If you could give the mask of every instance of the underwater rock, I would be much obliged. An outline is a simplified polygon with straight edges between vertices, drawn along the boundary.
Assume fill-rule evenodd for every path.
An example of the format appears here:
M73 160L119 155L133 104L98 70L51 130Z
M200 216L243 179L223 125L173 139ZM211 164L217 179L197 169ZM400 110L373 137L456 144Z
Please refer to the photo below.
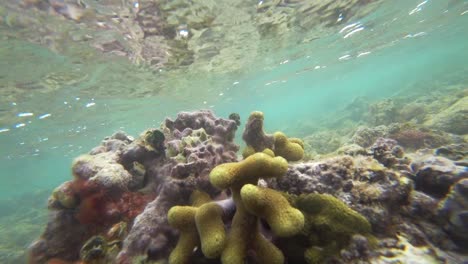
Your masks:
M412 103L404 105L404 107L398 111L398 119L402 122L414 121L417 123L421 123L424 119L427 113L427 106L421 103L413 102Z
M79 203L79 198L74 191L73 185L73 181L67 181L62 184L55 189L54 190L48 202L48 207L49 209L58 208L66 208L71 209L76 207Z
M418 126L414 124L408 123L403 123L401 124L393 124L392 128L387 137L394 139L398 142L398 144L406 148L413 150L417 150L423 148L436 148L450 143L463 141L459 136L447 133L443 131L430 129L426 127L422 126Z
M411 163L411 167L415 176L415 188L429 194L439 198L443 197L448 193L450 188L454 183L463 178L468 178L468 171L466 167L458 166L452 161L443 157L434 156L431 154L423 154L421 155L416 155Z
M348 263L362 259L368 259L371 255L371 247L368 240L365 236L358 234L356 234L351 237L348 247L340 251L340 255L344 261Z
M359 145L355 144L346 144L335 151L340 155L346 155L353 156L362 155L366 155L368 154L367 150Z
M344 181L352 178L353 161L351 157L344 156L344 157L335 158L317 162L296 164L290 166L285 176L275 180L267 180L269 186L293 194L312 193L314 192L334 194L343 187Z
M46 229L40 239L32 244L29 248L31 263L44 263L51 258L58 257L62 259L71 261L79 259L79 251L83 243L91 232L75 218L73 210L55 210L50 212L49 219Z
M202 127L195 130L191 128L186 128L182 131L176 130L172 131L172 140L167 141L167 155L176 163L171 170L171 177L181 179L189 177L191 175L202 178L207 176L213 165L228 162L236 161L237 157L236 152L239 148L230 141L220 138L224 134L211 135L205 132L205 129ZM227 132L224 136L230 137L231 132Z
M416 247L411 244L404 236L398 235L396 239L387 239L380 242L381 247L378 252L378 256L369 259L370 263L384 264L387 263L443 263L443 260L438 257L434 249L428 246Z
M234 139L235 133L237 129L237 125L236 121L228 119L219 118L215 117L213 113L209 110L200 110L202 111L188 112L180 112L175 120L169 119L169 118L165 120L165 127L172 131L182 131L187 128L195 130L201 128L203 128L207 134L212 136L215 142L220 143L226 143L230 142ZM235 148L233 144L228 144L231 146Z
M458 144L453 144L445 146L440 147L435 150L435 154L455 161L465 159L468 154L468 143L462 143Z
M115 133L110 137L104 139L101 143L101 145L95 148L88 154L80 156L73 161L72 168L72 172L76 179L87 180L102 186L104 188L112 188L124 191L129 189L130 182L140 181L138 179L134 179L134 176L126 170L125 166L121 164L121 154L126 152L126 149L135 144L133 138L120 131Z
M444 229L448 232L455 242L461 246L468 244L468 179L461 179L452 186L448 194L440 203L438 207L438 215L444 219Z
M112 188L123 191L128 190L129 184L132 180L132 176L121 164L117 163L118 155L113 152L105 152L94 155L83 155L74 160L72 167L73 174L79 179L93 182L105 188Z
M325 154L333 152L340 148L343 142L342 138L338 134L334 132L330 132L321 132L315 133L304 138L304 142L306 147L306 152L309 153Z
M403 158L404 152L402 147L398 145L396 141L392 139L384 138L378 138L375 142L370 148L370 152L374 158L387 167L391 167L397 164L399 160Z
M409 201L410 201L408 205L403 209L408 216L413 217L420 219L435 219L436 215L437 215L436 210L439 200L424 193L420 191L413 190L410 195Z
M365 148L369 147L374 143L377 138L384 137L388 134L389 129L385 126L381 125L376 127L371 128L363 126L358 127L358 128L355 132L350 141L350 143L353 143Z
M436 114L430 119L424 123L426 126L437 129L456 134L463 135L468 132L468 96L465 96L446 109Z
M361 156L354 157L346 156L337 156L339 157L328 158L317 162L313 162L290 165L288 171L285 176L279 179L273 179L267 180L269 187L287 192L293 194L316 193L325 193L330 194L344 201L368 219L371 223L374 230L385 233L391 220L390 216L395 209L407 204L412 187L411 181L394 171L383 166L371 157Z
M101 145L92 149L89 154L91 155L95 155L100 153L109 152L113 152L120 151L126 147L126 146L134 141L134 138L128 135L124 132L123 131L119 131L110 136L111 137L106 137L101 143Z
M129 185L132 180L133 176L120 164L109 164L100 170L92 177L87 180L90 182L94 182L100 185L104 188L108 189L112 189L116 188L120 190L128 190L130 186Z
M387 99L385 100L379 101L370 105L369 108L369 120L372 125L376 126L383 125L387 125L397 121L396 119L398 111L394 101L391 99Z
M177 232L168 225L167 218L167 213L172 206L176 204L184 204L189 198L192 191L196 189L195 182L190 182L186 180L169 180L161 184L158 197L147 205L142 213L135 218L133 225L128 235L124 240L122 250L119 254L118 259L124 263L128 263L125 261L139 255L145 255L150 259L157 260L169 255L170 250L175 244Z

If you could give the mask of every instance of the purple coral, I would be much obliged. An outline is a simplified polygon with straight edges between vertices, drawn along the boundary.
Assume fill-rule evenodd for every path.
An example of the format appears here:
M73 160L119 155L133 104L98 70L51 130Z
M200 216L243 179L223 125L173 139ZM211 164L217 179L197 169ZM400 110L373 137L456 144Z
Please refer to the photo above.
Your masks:
M52 258L74 261L78 259L81 245L92 236L106 231L115 222L104 222L94 229L79 220L84 218L82 207L85 200L88 213L98 213L111 206L114 211L125 207L126 197L134 197L139 201L145 201L146 197L157 197L152 202L145 202L146 206L138 216L131 218L116 219L116 221L127 221L131 228L128 235L125 239L118 260L122 263L129 263L134 255L147 255L151 260L167 256L176 239L176 232L168 225L166 217L168 209L176 204L186 204L193 190L200 189L213 195L220 193L208 183L208 175L212 168L220 164L237 160L236 152L239 148L233 141L237 126L236 121L215 117L211 111L181 112L174 121L167 119L160 130L154 129L147 130L136 140L120 132L104 140L101 145L95 148L87 155L82 156L75 161L72 170L76 179L70 183L73 187L69 195L81 198L76 205L63 199L69 198L56 195L52 199L60 199L64 201L51 201L53 213L50 215L48 227L39 240L31 246L32 261L45 262ZM61 203L71 204L77 208L65 208ZM89 206L100 202L97 208ZM110 218L103 217L102 222ZM129 215L124 212L120 215ZM93 221L93 218L85 220Z
M168 225L166 216L169 209L175 204L187 204L189 197L193 190L200 189L213 195L219 194L219 190L217 190L209 184L208 175L212 168L220 164L237 160L236 152L239 148L233 141L237 125L235 121L215 117L211 111L200 111L198 112L180 112L175 120L166 119L163 129L166 135L167 156L162 164L155 164L149 169L150 175L158 175L158 197L145 208L144 212L135 219L134 225L124 243L123 248L119 256L119 261L125 263L133 256L146 254L152 259L157 259L168 254L168 250L175 245L176 237L173 230Z

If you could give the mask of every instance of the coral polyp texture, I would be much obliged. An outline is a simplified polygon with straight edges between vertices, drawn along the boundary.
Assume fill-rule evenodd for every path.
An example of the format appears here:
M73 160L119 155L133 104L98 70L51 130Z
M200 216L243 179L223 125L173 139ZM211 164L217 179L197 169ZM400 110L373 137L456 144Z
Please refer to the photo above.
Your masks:
M242 137L246 143L246 147L243 152L243 157L245 158L257 152L263 152L269 155L280 156L289 161L298 161L302 159L304 155L304 144L300 138L288 138L283 132L277 132L272 135L266 134L263 129L263 125L264 117L262 112L255 111L250 114Z
M241 118L237 113L225 118L216 117L211 111L180 112L175 119L166 119L159 128L147 129L136 139L120 131L104 139L101 144L73 161L71 170L72 178L54 189L49 199L49 221L43 233L29 248L29 263L181 263L279 263L403 263L415 256L425 263L463 263L468 261L464 254L467 242L467 192L466 145L454 144L407 154L396 139L415 149L423 144L412 144L414 132L383 133L370 136L354 136L355 142L340 149L336 155L303 162L304 150L315 145L279 132L268 134L263 130L264 114L256 111L248 117L242 137L247 145L240 158L238 154L239 147L234 141ZM394 139L380 136L394 134Z

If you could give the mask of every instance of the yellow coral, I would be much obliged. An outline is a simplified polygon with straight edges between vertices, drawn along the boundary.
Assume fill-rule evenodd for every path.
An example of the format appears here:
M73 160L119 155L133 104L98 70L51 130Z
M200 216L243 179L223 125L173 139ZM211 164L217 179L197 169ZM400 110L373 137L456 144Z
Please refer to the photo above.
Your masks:
M242 201L247 210L251 213L261 218L265 219L277 236L284 237L295 235L304 227L304 216L300 211L290 206L290 205L286 198L282 196L279 192L267 188L263 188L250 184L242 186L241 193Z
M228 163L222 164L214 168L209 175L211 184L216 187L222 189L230 188L235 186L239 188L248 183L252 183L256 184L260 177L270 178L283 176L286 172L288 167L287 161L281 157L272 157L263 153L255 153L244 160L240 162Z
M179 264L190 263L191 256L194 248L199 244L199 240L194 218L196 212L196 208L191 206L174 206L169 210L168 215L168 221L171 226L179 230L180 234L178 242L176 246L170 255L169 259L169 263L174 264Z
M193 206L198 207L202 205L211 201L211 197L206 193L198 190L194 190L191 195L190 198L190 202Z
M242 155L244 159L254 154L255 153L256 153L255 149L251 146L247 145L243 150Z
M203 205L211 200L209 194L196 190L195 190L190 197L190 201L193 206L175 206L170 209L168 213L168 223L173 227L179 230L180 234L178 242L175 248L171 253L169 259L169 263L174 264L190 263L190 261L194 248L200 244L195 218L198 208L196 207Z
M275 153L273 152L274 151L268 148L265 149L261 152L264 153L272 157L275 157Z
M285 262L283 253L274 245L261 234L257 231L253 245L254 249L257 255L257 263L282 264Z
M302 141L298 140L300 139L293 138L293 140L287 138L285 134L281 132L276 132L274 135L275 143L275 147L274 151L276 155L276 156L280 156L285 158L286 160L291 161L297 161L303 158L304 154L304 150ZM297 143L300 141L302 143Z
M264 116L263 112L257 111L253 111L250 115L248 119L248 121L251 121L253 119L259 119L264 120Z
M298 138L289 138L289 140L291 143L295 143L300 145L302 148L303 150L304 148L304 143L302 139Z
M257 231L257 218L252 215L248 214L245 210L242 205L236 209L236 213L233 219L231 228L227 239L225 248L222 253L221 260L222 264L233 264L244 263L247 254L247 250L250 242L253 241L254 236Z
M227 238L225 247L221 255L221 262L224 264L231 264L244 263L249 248L256 250L259 263L284 263L284 257L281 251L273 244L264 238L260 233L258 229L258 217L248 212L243 204L240 193L241 188L246 184L251 183L256 184L260 177L281 177L286 173L288 166L287 161L281 157L272 157L264 153L256 153L239 162L222 164L214 168L210 174L210 181L216 187L222 189L231 188L233 198L236 205L236 212L233 219L230 232Z
M299 197L297 203L298 207L303 211L310 214L313 219L313 225L318 227L322 226L322 227L326 226L330 233L339 234L345 234L347 235L355 233L367 234L371 232L371 226L365 217L350 208L340 200L328 194L310 194Z
M346 245L353 234L361 234L366 236L370 240L371 244L375 243L375 239L371 234L371 226L367 219L355 211L350 208L340 200L328 194L309 194L298 197L296 203L297 207L303 212L306 218L306 224L303 232L308 235L310 246L305 250L304 257L307 263L322 263L325 258L338 254L340 249Z
M211 202L212 203L207 203L198 208L195 217L196 226L199 233L201 244L201 248L204 255L208 258L215 258L220 256L222 251L224 248L226 239L226 235L222 218L223 210L217 203Z
M245 159L250 156L256 153L255 149L251 146L246 146L243 151L242 154L243 158ZM268 155L272 157L275 157L275 154L272 149L266 148L261 152Z

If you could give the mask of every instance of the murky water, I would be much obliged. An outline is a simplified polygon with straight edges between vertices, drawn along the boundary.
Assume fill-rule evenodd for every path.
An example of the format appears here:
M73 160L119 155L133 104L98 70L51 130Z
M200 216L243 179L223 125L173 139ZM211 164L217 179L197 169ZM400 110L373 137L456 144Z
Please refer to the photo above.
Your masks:
M369 106L389 98L401 109L414 102L431 107L427 115L415 123L436 127L429 119L451 106L453 102L467 96L468 66L468 1L458 0L432 1L410 0L388 1L334 1L322 8L303 7L301 1L200 1L199 6L173 5L172 9L163 1L121 1L84 1L79 5L72 1L25 1L4 0L0 6L0 161L1 234L14 223L15 214L28 218L29 207L33 218L42 224L45 220L46 194L59 184L71 178L70 165L73 158L88 151L105 137L120 129L135 136L148 127L158 127L166 116L173 116L184 110L211 109L219 116L227 117L231 112L239 113L244 123L250 112L256 110L264 111L267 131L281 130L294 137L304 137L322 132L343 136L361 125L377 125L389 123L369 121ZM150 2L182 13L161 16L172 21L162 26L176 35L159 39L167 49L150 50L160 55L148 55L149 44L132 36L131 23L124 18L120 24L112 24L110 17L124 17L126 11L138 21L138 9L148 8ZM21 256L22 249L40 234L40 228L31 231L28 224L18 223L19 241L0 249L0 262L7 263ZM184 18L182 10L197 10L198 18ZM79 10L93 10L93 14L74 17L73 7ZM466 140L467 131L462 128L451 131L448 125L448 130ZM30 199L40 199L44 212L38 212L39 204L31 203ZM465 123L468 106L465 99L462 109ZM415 115L405 120L391 120L398 122L410 121ZM10 209L11 204L19 206L17 210Z

